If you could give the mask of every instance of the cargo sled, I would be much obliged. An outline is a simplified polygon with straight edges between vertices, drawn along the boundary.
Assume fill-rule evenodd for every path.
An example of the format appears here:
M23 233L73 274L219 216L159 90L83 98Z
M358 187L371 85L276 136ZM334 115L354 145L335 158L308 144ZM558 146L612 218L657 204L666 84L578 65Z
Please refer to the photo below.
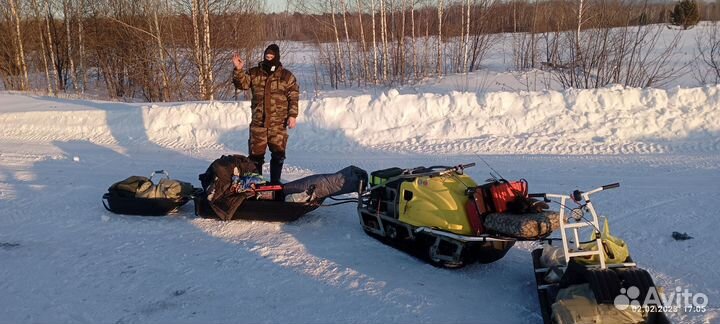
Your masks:
M323 203L323 200L316 200L305 202L288 202L280 200L260 200L259 199L245 199L228 220L254 220L274 222L291 222L316 209ZM194 197L195 212L196 216L207 218L219 218L215 211L211 208L207 199L205 192L202 192Z
M464 173L464 169L475 165L471 165L419 167L410 169L393 168L372 172L368 189L360 193L357 208L360 223L367 234L389 245L415 255L437 266L455 268L472 262L490 263L502 259L517 240L536 240L551 234L558 214L549 212L518 215L495 213L487 214L480 211L483 198L479 195L481 186Z
M194 197L196 215L201 217L216 218L227 221L236 219L287 222L293 221L321 206L325 199L332 196L358 192L361 183L367 183L367 173L358 167L349 166L331 174L316 174L283 184L273 184L268 182L255 172L256 167L253 161L243 155L224 155L212 163L205 172L198 177L202 185L202 192Z
M559 240L546 239L543 247L532 251L535 280L544 324L558 323L669 323L661 304L642 305L647 295L653 290L657 292L651 276L646 270L639 268L630 256L624 241L610 235L607 219L601 232L597 213L589 196L601 191L619 187L619 183L614 183L586 192L576 190L570 195L540 194L548 203L552 199L562 207L559 217L561 236ZM592 231L591 240L581 243L580 234L583 229ZM573 201L579 206L571 209L566 206Z
M163 216L175 213L193 197L198 191L189 183L170 179L169 173L164 170L153 171L150 177L138 176L132 176L111 185L107 192L102 197L103 206L109 211L117 214L147 216ZM154 177L160 175L161 180L153 182Z

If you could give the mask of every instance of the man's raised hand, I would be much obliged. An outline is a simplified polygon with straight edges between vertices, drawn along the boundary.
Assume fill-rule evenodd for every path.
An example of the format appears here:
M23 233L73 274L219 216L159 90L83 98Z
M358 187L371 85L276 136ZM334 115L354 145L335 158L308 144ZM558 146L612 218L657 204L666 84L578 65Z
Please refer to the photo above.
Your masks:
M244 66L244 62L240 57L239 53L234 53L232 59L232 61L234 65L237 70L242 70Z

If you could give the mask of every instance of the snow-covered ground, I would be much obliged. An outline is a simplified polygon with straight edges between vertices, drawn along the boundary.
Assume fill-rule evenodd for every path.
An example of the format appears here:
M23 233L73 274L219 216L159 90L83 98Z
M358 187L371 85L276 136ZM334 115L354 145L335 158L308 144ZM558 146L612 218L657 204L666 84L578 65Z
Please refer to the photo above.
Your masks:
M197 176L222 154L247 152L249 102L125 103L55 98L0 92L0 323L541 323L530 256L535 243L517 244L504 259L489 265L472 265L459 270L438 269L364 235L352 204L321 208L292 223L206 220L194 217L192 202L170 218L111 215L99 201L109 185L132 175L147 175L158 168L168 170L172 177L200 185ZM653 275L657 284L671 292L678 287L707 295L709 303L706 313L669 313L676 323L720 322L720 244L717 199L720 195L720 85L698 85L688 72L671 84L655 89L612 87L592 90L562 90L526 83L544 72L510 73L507 36L489 57L484 70L395 88L312 90L314 69L307 46L284 58L305 85L298 127L291 135L284 175L286 181L312 174L334 172L352 163L369 171L395 166L406 167L475 162L479 165L466 171L477 180L485 180L490 172L481 157L507 178L527 178L532 192L566 193L619 181L622 187L596 195L594 201L601 214L609 217L613 233L627 241L633 258ZM692 61L693 37L687 36L676 63ZM695 239L675 242L672 231L686 232Z
M173 177L198 184L197 175L223 153L246 153L249 106L247 102L185 103L153 105L48 98L0 93L0 292L0 322L7 323L287 323L333 323L356 322L416 323L541 322L529 254L535 243L518 244L504 259L490 265L474 265L458 270L437 269L364 235L352 205L321 208L290 224L241 221L224 222L194 218L191 202L177 216L153 218L114 215L104 210L99 199L110 184L131 175L145 175L156 169L167 169ZM717 258L719 221L715 198L720 196L720 86L664 90L610 88L584 91L414 93L406 88L346 97L329 95L302 102L299 127L292 132L284 179L293 179L314 173L333 172L352 163L368 170L390 167L480 162L481 156L507 178L527 178L532 190L563 193L619 181L621 188L598 195L595 201L601 213L610 217L613 232L628 241L634 259L653 274L657 283L671 290L679 286L709 296L707 313L669 314L679 322L717 322L720 317L720 275ZM490 169L482 165L467 171L477 179L487 178ZM686 232L696 238L688 241L673 241L672 231Z

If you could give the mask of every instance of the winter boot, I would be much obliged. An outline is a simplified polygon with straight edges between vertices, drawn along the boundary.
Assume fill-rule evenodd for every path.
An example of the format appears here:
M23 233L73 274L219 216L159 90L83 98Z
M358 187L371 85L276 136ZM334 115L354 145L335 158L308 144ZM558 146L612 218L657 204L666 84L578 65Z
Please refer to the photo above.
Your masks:
M280 184L281 175L282 173L283 161L278 159L271 159L270 166L270 180L271 184Z
M262 175L262 169L264 162L264 161L263 157L259 157L251 155L249 158L255 165L257 174Z

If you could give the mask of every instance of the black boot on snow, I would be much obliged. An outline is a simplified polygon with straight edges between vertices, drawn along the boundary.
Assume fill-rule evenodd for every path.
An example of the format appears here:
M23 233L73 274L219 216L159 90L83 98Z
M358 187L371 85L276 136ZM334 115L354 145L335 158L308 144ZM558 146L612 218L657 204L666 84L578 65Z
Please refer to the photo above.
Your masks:
M251 155L249 158L255 165L256 169L255 172L260 175L262 175L262 169L264 162L264 160L262 156L259 157Z
M270 163L270 183L274 185L281 184L280 180L282 172L283 162L278 160L272 159Z
M262 162L257 162L255 163L256 169L256 173L260 175L264 174L263 173L263 166L264 162L260 161Z

